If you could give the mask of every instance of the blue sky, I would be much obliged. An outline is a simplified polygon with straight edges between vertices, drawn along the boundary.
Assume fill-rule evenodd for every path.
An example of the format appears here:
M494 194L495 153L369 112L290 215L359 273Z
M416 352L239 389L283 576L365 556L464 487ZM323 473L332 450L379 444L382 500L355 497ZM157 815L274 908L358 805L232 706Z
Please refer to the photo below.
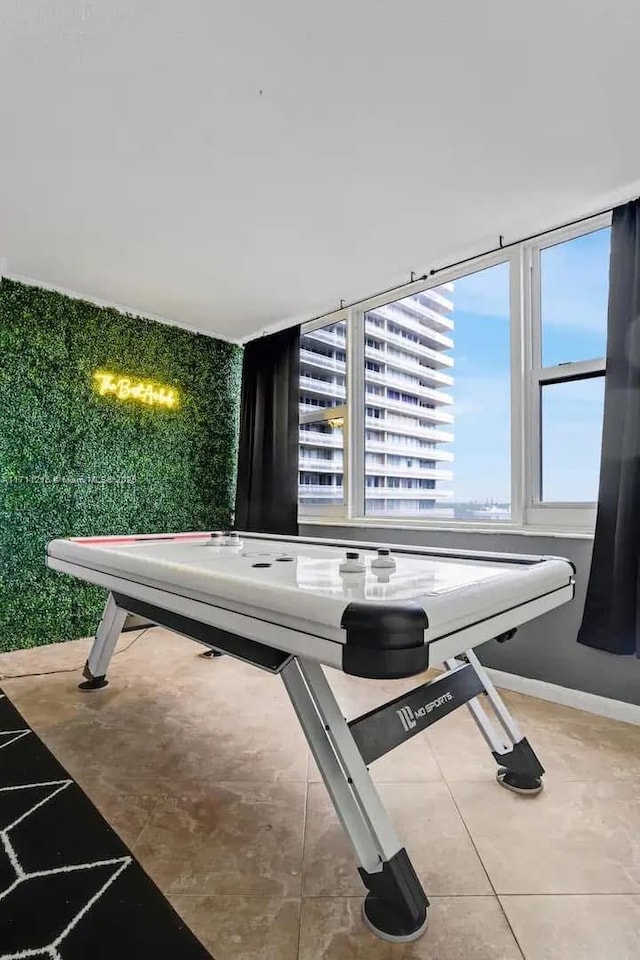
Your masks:
M454 500L510 500L510 416L509 273L507 264L501 264L454 282L454 409ZM542 295L541 305L543 366L603 356L605 351L610 230L605 229L541 251ZM545 388L543 395L543 497L550 500L592 500L597 496L603 389L603 379Z

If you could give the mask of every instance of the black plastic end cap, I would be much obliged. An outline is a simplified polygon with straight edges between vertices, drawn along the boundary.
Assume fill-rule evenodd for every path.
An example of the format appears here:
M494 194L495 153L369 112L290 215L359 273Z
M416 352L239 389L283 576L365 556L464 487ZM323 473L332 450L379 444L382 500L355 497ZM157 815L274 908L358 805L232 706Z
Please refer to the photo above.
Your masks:
M501 754L494 751L493 755L499 766L506 769L521 778L526 778L532 781L541 779L545 771L526 738L515 744L510 752Z
M379 872L370 873L359 867L360 876L369 892L364 907L366 917L370 924L383 938L393 940L410 940L421 934L426 924L427 910L429 902L405 849L401 848L389 861L385 862Z
M105 676L97 677L90 680L86 680L78 684L78 689L84 692L89 692L105 688L109 683Z
M352 601L344 610L341 621L341 627L347 631L347 643L366 647L370 649L393 649L421 645L425 642L423 635L429 624L427 614L422 606L414 602L382 603L363 601Z
M383 604L365 601L353 601L344 609L341 624L347 635L343 651L343 671L351 675L377 679L390 679L412 676L425 670L428 665L428 647L424 641L424 632L428 626L428 617L422 606L412 602Z
M82 676L86 679L78 685L78 689L84 692L88 692L100 689L102 689L108 685L109 681L107 680L105 675L95 677L91 672L89 666L88 661L86 661L83 669Z

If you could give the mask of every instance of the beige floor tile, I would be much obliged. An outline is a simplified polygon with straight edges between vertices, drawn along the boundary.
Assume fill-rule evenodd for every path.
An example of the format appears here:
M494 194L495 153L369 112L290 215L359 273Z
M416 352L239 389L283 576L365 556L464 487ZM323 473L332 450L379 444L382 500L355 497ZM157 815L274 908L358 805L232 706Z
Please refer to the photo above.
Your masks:
M300 900L294 899L262 898L264 897L175 895L169 899L175 909L216 960L297 960L298 954Z
M522 956L516 944L497 900L488 897L432 898L427 929L420 939L410 944L392 945L376 937L365 928L361 915L361 900L357 898L332 898L304 900L302 906L299 960L522 960Z
M562 780L640 780L640 727L607 719L507 691L502 694L509 708L546 770L547 779ZM488 782L495 777L496 764L467 710L463 708L431 727L427 734L433 753L446 780L479 780Z
M70 675L81 673L93 643L93 636L80 639L34 647L0 654L0 682L4 682L6 677L18 675L60 670L70 670ZM159 639L161 634L169 646L175 647L179 644L192 643L157 626L147 630L132 630L121 634L118 640L113 664L122 663L121 657L134 656L134 650L144 644L151 645ZM149 645L144 652L148 656Z
M410 782L439 781L443 779L441 771L434 756L429 742L425 735L419 735L402 744L386 755L370 765L370 774L375 783L395 782ZM313 757L309 756L309 781L314 782L321 782L322 778Z
M602 896L509 896L501 898L501 902L527 960L606 960L609 956L613 960L637 960L640 955L640 896L606 895Z
M216 783L194 781L161 796L149 820L133 849L142 864L164 892L228 895L295 897L300 895L305 794L306 785L300 782Z
M78 783L95 806L128 846L134 845L157 804L160 785L153 781L135 781L127 780L120 783L102 777L98 779L78 778Z
M379 791L383 802L412 860L415 869L429 895L460 895L485 894L490 892L489 882L447 789L443 783L380 784ZM353 852L334 811L323 784L311 783L309 789L305 837L303 896L359 896L363 891Z
M353 719L417 686L436 675L436 671L428 671L420 676L394 681L374 681L348 676L336 670L327 669L326 673L335 695L347 719ZM442 779L442 774L425 735L420 735L403 744L385 756L371 764L370 771L374 782L418 782ZM309 769L309 780L316 782L322 781L314 760L310 756Z
M506 690L503 696L538 755L549 776L555 779L596 780L627 780L640 781L640 726L616 721Z
M497 767L494 758L466 708L462 707L453 713L443 718L427 730L426 736L437 764L445 780L465 780L494 781Z
M76 640L19 650L6 653L0 653L0 680L4 681L4 677L15 674L34 673L40 671L80 667L84 664L91 646L90 638ZM127 635L123 634L119 642L124 643Z
M531 798L515 795L494 784L471 782L451 782L451 790L496 891L505 894L640 893L640 783L549 781L542 794Z
M368 711L379 705L403 694L432 679L438 675L438 671L429 670L419 675L407 678L394 680L374 680L350 676L332 668L325 668L326 675L337 699L349 719Z
M308 749L281 681L231 659L204 660L197 656L201 647L186 640L178 643L157 631L140 640L136 647L115 660L106 689L84 694L77 689L78 675L64 675L31 680L13 681L7 692L73 776L151 779L174 782L191 778L219 780L306 780L308 767ZM163 652L158 657L155 640Z
M474 848L475 844L528 960L636 960L640 955L640 729L506 691L504 697L547 770L545 792L538 798L518 798L495 785L495 764L466 710L458 711L370 767L384 801L432 901L428 933L413 945L391 946L373 937L360 923L361 887L354 858L321 782L310 783L302 868L308 750L281 682L229 658L202 660L200 646L156 627L137 639L132 633L121 637L106 690L86 695L76 690L91 641L84 640L0 655L0 675L73 668L71 673L1 681L13 701L134 852L218 960L295 960L302 873L307 900L303 904L300 960L427 960L510 960L521 957ZM328 675L344 713L350 719L412 688L425 678L376 683L329 670ZM454 803L440 775L444 774L454 794ZM309 779L319 777L312 764Z
M120 678L120 682L97 693L84 695L77 688L82 679L82 670L91 646L91 639L77 640L0 655L0 682L18 709L29 716L29 721L37 731L63 725L75 715L102 711L105 703L111 704L137 682L137 669L130 659L132 653L131 642L137 642L138 633L126 633L119 638L113 663ZM138 642L145 643L145 637Z
M82 678L79 670L72 673L8 681L0 681L1 685L16 707L29 721L32 727L43 737L49 730L64 729L65 725L76 718L90 716L99 705L97 697L83 696L78 689L78 684Z

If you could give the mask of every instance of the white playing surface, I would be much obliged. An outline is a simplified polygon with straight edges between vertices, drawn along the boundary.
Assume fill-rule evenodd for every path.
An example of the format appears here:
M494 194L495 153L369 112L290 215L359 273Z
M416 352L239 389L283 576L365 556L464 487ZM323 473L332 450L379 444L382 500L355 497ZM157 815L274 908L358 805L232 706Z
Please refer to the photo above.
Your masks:
M428 635L435 635L481 621L569 585L573 573L565 560L547 559L542 562L509 562L509 556L471 553L460 558L427 549L424 554L403 553L401 547L391 549L396 569L380 570L370 565L377 555L374 544L363 548L347 543L243 537L240 546L223 546L213 543L207 535L178 535L174 538L105 538L52 541L48 548L50 559L73 563L73 574L126 594L134 583L244 613L269 622L294 623L309 632L318 633L328 627L332 635L341 635L340 626L344 609L354 601L392 602L415 601L423 606L429 619ZM366 567L363 573L340 573L340 566L347 550L357 550ZM92 575L97 570L102 578Z
M396 568L391 570L377 570L370 565L377 555L375 551L358 551L366 566L365 573L340 573L340 565L345 556L345 549L331 547L244 539L241 547L213 546L206 542L146 541L109 548L122 557L123 568L127 568L131 559L147 561L149 573L158 563L167 575L170 568L181 568L176 573L183 575L189 568L200 578L205 575L246 580L248 589L258 581L264 585L287 589L295 588L313 594L348 599L355 598L384 601L413 599L417 596L433 596L468 587L499 577L517 575L528 568L513 564L490 561L474 561L395 554ZM271 567L255 567L256 563L270 563ZM281 557L294 557L293 561L281 561Z

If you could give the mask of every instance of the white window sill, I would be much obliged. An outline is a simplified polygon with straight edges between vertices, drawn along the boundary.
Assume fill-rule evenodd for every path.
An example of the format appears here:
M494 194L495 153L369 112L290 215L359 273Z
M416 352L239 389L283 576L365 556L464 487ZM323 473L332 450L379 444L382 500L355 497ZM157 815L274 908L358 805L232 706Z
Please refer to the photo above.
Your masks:
M386 518L371 519L363 518L331 517L323 517L316 516L299 516L299 524L310 526L314 525L374 529L388 529L442 532L467 534L472 533L515 535L529 537L544 537L581 540L593 540L594 530L580 530L568 528L533 526L520 527L511 525L507 522L481 523L450 522L446 524L435 521L405 521Z

